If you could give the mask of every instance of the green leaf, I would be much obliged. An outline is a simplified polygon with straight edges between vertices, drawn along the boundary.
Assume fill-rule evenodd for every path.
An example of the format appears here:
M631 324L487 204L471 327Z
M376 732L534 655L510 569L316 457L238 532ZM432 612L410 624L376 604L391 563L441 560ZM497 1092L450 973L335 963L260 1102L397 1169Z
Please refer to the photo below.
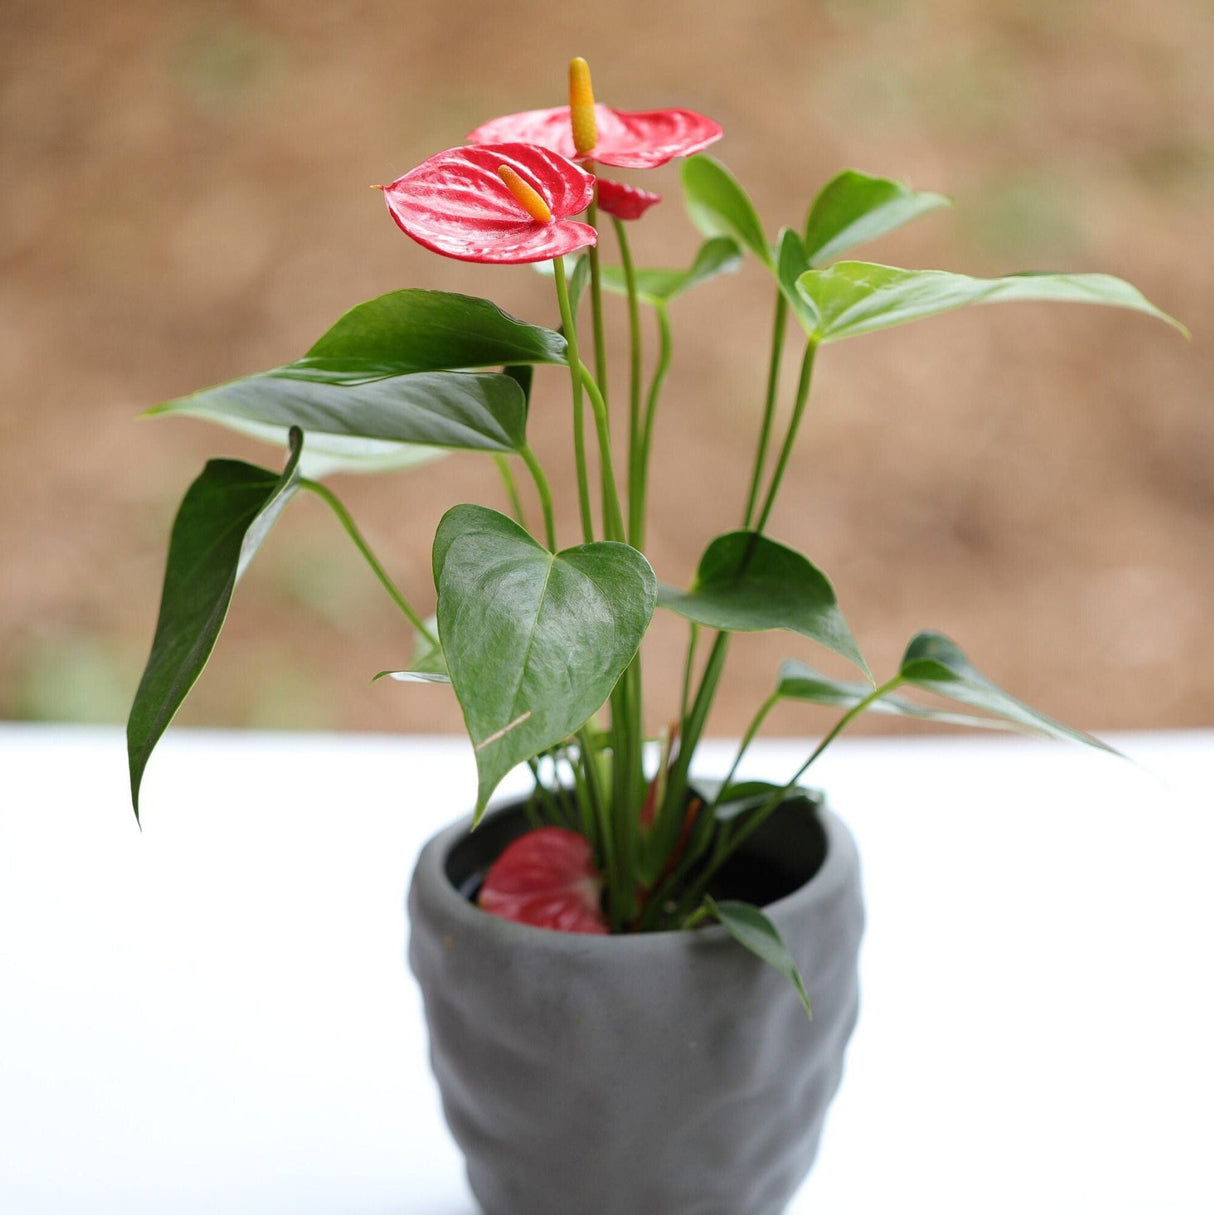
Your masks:
M701 625L723 630L748 632L782 628L811 638L854 663L868 675L868 668L839 609L834 591L826 576L798 552L754 532L738 531L715 538L705 551L690 589L685 593L666 586L659 587L659 605Z
M1003 691L978 671L954 642L937 632L921 631L913 637L901 661L900 676L905 682L923 690L987 712L1017 727L1058 739L1077 741L1116 754L1114 750L1094 737L1066 726L1034 710Z
M478 819L495 787L511 768L565 740L579 729L604 702L635 655L652 616L657 585L648 563L638 551L618 542L596 542L551 554L508 517L478 505L457 505L439 523L433 551L439 633L451 678L476 753L479 781L476 815Z
M178 510L172 530L159 615L151 651L128 717L127 740L133 809L138 819L140 784L149 756L208 660L225 619L234 587L287 501L297 489L302 435L294 429L290 437L290 455L282 475L233 460L211 460L188 490Z
M798 800L816 806L822 806L823 796L819 791L796 785L787 791L785 785L763 781L753 780L739 782L729 785L716 800L714 816L717 821L728 821L766 806L776 793L782 793L784 802L792 802Z
M450 678L441 644L437 644L424 634L415 631L413 653L409 668L401 670L386 670L379 672L373 677L372 682L386 677L400 682L451 683ZM437 634L437 617L430 617L425 623L432 633Z
M284 373L288 368L246 377L162 405L150 412L184 414L223 424L258 437L281 441L291 426L299 426L308 436L309 448L319 459L304 464L305 475L318 475L316 469L348 471L371 464L378 468L418 463L417 446L423 447L422 458L433 458L430 449L441 448L514 453L525 443L526 397L516 378L500 373L433 372L410 374L361 383L342 384L315 382Z
M736 241L729 236L720 236L703 242L688 270L664 269L641 269L636 272L638 294L648 302L656 304L667 302L683 292L723 274L735 272L741 264L742 252ZM622 267L605 265L602 269L602 282L606 289L621 295L626 294L626 283Z
M408 289L386 294L359 305L345 314L298 360L282 370L298 377L326 383L359 383L422 372L477 369L515 363L563 363L566 359L566 340L557 332L517 320L486 299L432 290Z
M872 686L860 682L835 679L824 675L798 660L790 659L781 664L776 693L780 698L813 703L846 710L852 709L872 693ZM891 692L871 702L866 711L933 721L938 723L980 728L1005 729L1006 723L987 717L956 713L921 705Z
M799 235L789 227L781 228L775 252L776 258L775 274L781 290L791 309L807 332L812 332L816 321L816 315L797 288L797 281L810 267L803 243Z
M726 167L711 156L700 153L683 161L681 173L686 208L695 227L706 237L730 237L740 245L751 250L768 266L772 266L772 259L759 218L749 197Z
M951 200L939 194L914 191L901 183L846 169L833 179L820 191L808 214L803 239L809 265L817 266L848 249L879 237L930 211L951 205Z
M717 901L706 895L704 905L736 941L775 969L794 986L808 1014L812 1020L812 1009L807 990L792 955L775 926L762 910L750 904L733 900Z
M839 262L825 269L808 271L799 277L796 285L808 309L810 335L825 341L834 341L897 325L971 304L1022 301L1044 301L1101 304L1132 309L1161 319L1187 334L1185 328L1150 303L1133 286L1113 276L1094 274L1023 274L985 280L936 270L910 270L864 262Z

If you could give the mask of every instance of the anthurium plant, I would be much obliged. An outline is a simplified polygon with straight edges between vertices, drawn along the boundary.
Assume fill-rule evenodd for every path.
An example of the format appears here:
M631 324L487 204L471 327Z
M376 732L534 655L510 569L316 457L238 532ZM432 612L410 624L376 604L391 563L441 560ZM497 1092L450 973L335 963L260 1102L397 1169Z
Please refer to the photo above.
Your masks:
M721 897L714 879L746 840L782 802L815 799L801 782L828 744L865 711L977 726L1000 726L1103 745L1025 706L987 680L952 641L933 631L913 636L897 671L879 681L871 674L825 574L808 558L769 534L768 524L797 443L819 351L834 343L967 305L1028 300L1115 305L1175 323L1123 280L1098 274L1020 274L991 279L842 259L853 248L948 203L944 197L849 169L824 185L800 224L767 234L746 191L722 163L703 152L723 135L713 120L683 109L623 113L595 103L585 61L570 65L569 105L496 118L380 189L392 220L416 243L440 255L495 266L535 263L553 278L556 300L548 325L513 318L484 298L407 287L355 306L297 360L164 404L151 412L200 417L287 447L281 473L230 460L212 460L186 493L174 523L154 644L128 722L133 805L151 752L208 659L238 581L278 515L301 490L326 502L417 635L409 669L384 672L399 680L449 684L461 706L477 763L476 819L509 769L526 763L534 775L533 830L510 846L487 876L478 900L487 912L554 929L598 934L681 928L713 919L799 984L788 954L761 908ZM735 269L750 257L771 277L774 311L761 416L736 530L709 540L689 588L661 584L644 553L652 442L674 349L671 310L679 296ZM396 471L450 451L475 452L496 462L513 514L477 504L454 504L442 518L433 541L434 614L428 586L397 586L328 482L332 473ZM710 787L693 770L734 634L779 629L840 656L857 670L852 681L828 677L797 657L784 663L724 779ZM680 158L683 203L703 242L687 268L643 268L633 259L631 233L660 196L614 178L613 169L657 169ZM740 760L774 705L787 699L829 707L839 716L799 768L768 783L735 779ZM567 379L579 535L559 538L549 479L527 438L531 404ZM686 662L678 720L651 739L642 692L642 644L656 609L686 621ZM609 386L607 324L626 326L631 357ZM780 371L789 345L801 362L794 395L782 408ZM646 312L656 328L656 352L643 349Z

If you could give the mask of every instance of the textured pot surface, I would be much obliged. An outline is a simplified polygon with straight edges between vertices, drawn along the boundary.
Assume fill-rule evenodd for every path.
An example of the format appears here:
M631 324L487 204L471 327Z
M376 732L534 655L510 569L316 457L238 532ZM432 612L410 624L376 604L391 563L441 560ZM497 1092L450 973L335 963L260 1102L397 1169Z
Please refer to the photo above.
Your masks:
M465 1155L471 1187L487 1215L779 1215L813 1163L828 1104L840 1080L844 1049L857 1015L857 957L863 922L856 848L843 823L823 809L814 816L802 807L784 806L753 838L754 849L793 891L765 907L797 959L814 1007L811 1023L790 984L719 929L604 937L559 933L502 920L478 910L458 889L527 825L516 807L507 807L468 835L468 820L432 838L419 859L410 892L410 961L424 995L433 1064L450 1130Z

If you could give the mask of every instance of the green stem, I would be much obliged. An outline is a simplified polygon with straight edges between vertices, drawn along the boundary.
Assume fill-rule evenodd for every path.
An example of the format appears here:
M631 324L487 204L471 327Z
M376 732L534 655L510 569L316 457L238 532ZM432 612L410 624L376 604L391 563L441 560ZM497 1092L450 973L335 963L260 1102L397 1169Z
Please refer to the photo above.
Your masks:
M568 348L567 356L570 369L573 416L573 435L579 506L584 540L588 543L594 539L585 444L581 368L576 326L570 304L567 279L562 258L553 258L554 275L562 324Z
M607 407L598 385L584 364L580 364L580 375L592 406L600 454L600 472L602 487L603 530L607 539L621 541L625 539L625 532L613 463Z
M694 658L699 638L700 628L698 624L691 622L689 640L685 663L679 714L680 725L687 718L690 701L692 680L694 668Z
M659 328L659 349L658 358L646 403L642 439L642 453L640 475L641 493L640 526L638 547L643 547L646 530L646 508L649 479L649 465L657 403L670 365L673 346L668 311L664 303L657 303L654 308Z
M438 639L409 604L378 560L345 507L331 490L321 483L302 477L299 485L315 494L327 503L384 588L397 606L428 643L437 650L440 645Z
M504 485L512 512L516 520L524 529L528 530L523 506L516 480L505 456L494 452L493 458Z
M763 418L743 523L743 528L749 528L753 514L761 481L774 418L786 328L787 302L782 291L777 291L768 377Z
M693 905L698 901L712 876L720 867L741 845L783 802L799 782L809 768L839 734L874 702L899 687L905 680L899 675L874 690L844 714L815 748L808 758L781 789L775 791L764 805L752 815L716 849L709 865L684 894L680 903Z
M709 813L713 813L720 802L721 797L729 787L745 754L768 715L780 699L778 692L772 694L761 706L743 737L731 766L717 793L708 809Z
M590 288L593 332L595 351L594 358L596 379L605 400L608 394L608 369L603 312L601 272L599 251L597 243L587 248L590 270ZM598 231L598 199L597 187L587 213L587 223ZM588 163L587 168L594 171Z
M643 442L641 404L641 383L643 354L639 299L637 291L635 271L625 224L614 216L612 221L619 247L627 294L630 346L628 464L628 539L635 548L643 544L644 522Z
M809 396L817 344L817 339L811 338L807 343L802 361L795 402L788 428L769 486L768 491L758 518L752 529L757 533L762 533L767 523L790 457Z
M549 550L555 552L557 548L552 496L549 483L533 450L527 443L518 452L531 474L535 484L543 516L547 543Z

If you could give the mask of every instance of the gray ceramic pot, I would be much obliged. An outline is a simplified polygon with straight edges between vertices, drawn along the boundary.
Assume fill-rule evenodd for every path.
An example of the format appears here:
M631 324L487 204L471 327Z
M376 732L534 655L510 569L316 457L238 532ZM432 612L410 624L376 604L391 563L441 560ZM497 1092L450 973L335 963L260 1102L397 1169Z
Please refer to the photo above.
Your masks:
M857 851L844 825L828 811L809 812L804 802L783 807L750 840L747 872L768 872L776 898L765 908L795 955L813 1001L812 1023L788 982L714 926L696 931L601 937L560 933L501 920L479 910L461 892L527 824L517 805L497 812L470 835L466 820L433 837L421 854L410 889L410 961L424 995L433 1064L450 1130L465 1155L470 1185L486 1215L779 1215L811 1166L857 1012L857 956L863 923Z

